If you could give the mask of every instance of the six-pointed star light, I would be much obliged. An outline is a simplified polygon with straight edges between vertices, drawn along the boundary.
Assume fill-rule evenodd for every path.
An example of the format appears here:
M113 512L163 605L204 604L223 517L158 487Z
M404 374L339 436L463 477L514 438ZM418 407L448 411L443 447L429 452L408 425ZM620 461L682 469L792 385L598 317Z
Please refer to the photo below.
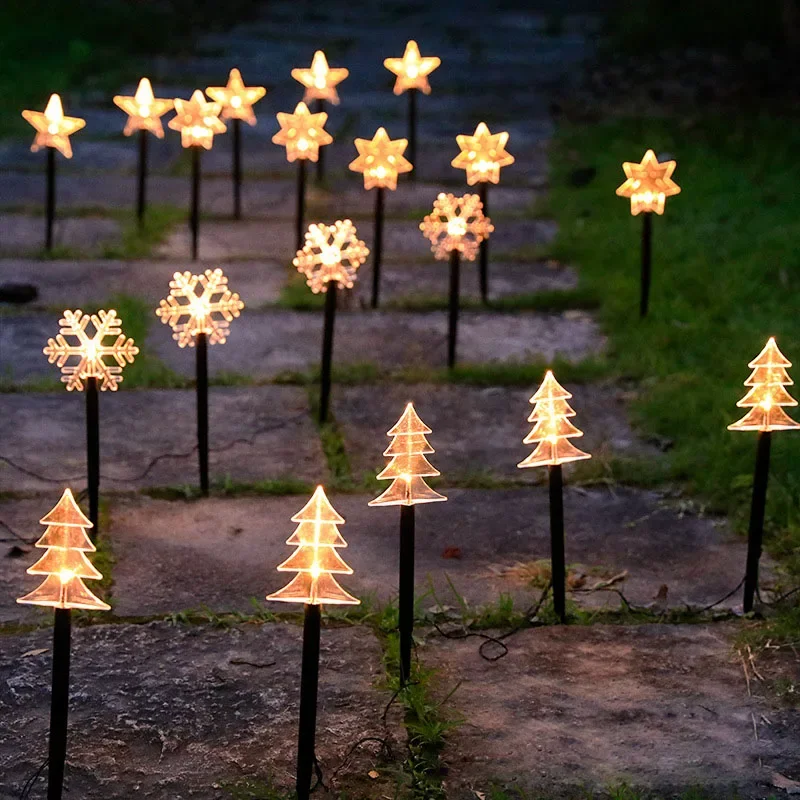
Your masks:
M441 65L441 59L437 57L422 57L417 44L414 40L410 40L407 44L402 58L386 58L383 65L391 72L397 76L393 90L394 94L399 95L406 91L413 89L419 90L426 94L430 94L431 88L427 76Z
M174 99L176 116L169 121L168 128L181 132L181 142L183 147L201 146L206 149L211 149L214 135L226 132L226 126L219 118L222 108L220 104L215 102L208 102L200 90L195 90L190 100Z
M113 98L114 103L129 116L123 131L125 136L129 136L138 130L149 131L158 138L164 138L164 133L161 116L173 108L174 104L172 100L155 98L149 78L143 77L140 81L134 96L117 96Z
M278 112L276 116L281 129L272 137L272 142L286 147L286 155L289 162L306 159L315 162L319 159L319 146L330 144L334 139L324 128L328 116L326 112L311 113L305 103L301 102L296 107L294 113Z
M244 85L240 71L235 68L230 71L227 85L223 87L207 87L206 92L208 96L222 106L222 111L221 115L223 119L241 119L253 127L256 123L256 117L253 111L252 106L266 95L266 88L260 86L248 87Z
M480 122L473 135L457 135L456 139L461 152L451 163L452 167L466 169L466 175L468 186L481 182L499 183L500 168L514 163L514 157L505 150L509 136L508 132L502 132L492 135L485 123Z
M474 260L478 252L480 242L487 238L494 229L490 219L483 214L480 198L475 194L466 194L460 197L449 194L440 193L434 203L432 213L424 217L423 222L419 226L425 237L431 241L431 248L437 260L447 260L454 249L462 254L466 260Z
M635 216L642 212L653 212L660 215L664 213L665 198L678 194L681 190L671 177L676 165L675 160L659 162L653 150L648 149L640 163L624 162L622 166L626 176L625 182L616 189L616 195L624 197L629 197L631 201L631 214Z
M337 106L340 102L336 86L342 81L348 77L350 71L345 68L330 68L323 51L318 50L314 54L310 68L296 68L291 71L291 76L305 87L303 101L307 103L313 100L325 100Z
M23 118L33 126L37 132L30 150L36 152L44 147L51 147L59 151L67 158L72 158L72 151L69 136L85 126L85 120L80 118L64 116L61 100L59 94L52 94L49 100L44 112L26 110L22 111Z
M339 288L352 288L358 268L364 263L369 253L365 243L357 238L356 228L349 219L335 221L334 225L311 224L305 235L305 244L293 260L293 265L307 278L306 282L314 293L327 292L329 282L337 281Z
M368 190L374 187L385 188L392 190L396 190L398 174L412 171L412 165L403 155L408 143L406 139L391 140L385 129L381 126L371 140L356 138L355 143L359 156L348 165L351 170L363 173L364 179L364 188Z

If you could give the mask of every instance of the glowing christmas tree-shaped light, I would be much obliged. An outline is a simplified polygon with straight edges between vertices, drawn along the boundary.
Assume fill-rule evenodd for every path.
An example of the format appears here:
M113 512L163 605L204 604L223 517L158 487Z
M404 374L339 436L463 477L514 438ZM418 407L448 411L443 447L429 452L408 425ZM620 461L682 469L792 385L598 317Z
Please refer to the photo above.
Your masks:
M123 131L124 136L131 136L136 130L145 130L153 134L158 138L164 138L164 132L161 117L174 107L173 100L155 98L149 78L143 77L140 81L134 96L113 96L113 102L129 116Z
M58 94L52 94L49 100L44 112L26 110L22 112L23 118L37 130L31 149L34 153L45 147L51 147L62 153L68 159L72 157L72 150L69 138L72 134L84 127L86 123L84 119L64 116L61 99Z
M305 87L303 102L308 103L313 100L328 101L337 106L340 102L336 86L349 76L349 71L345 68L330 68L323 51L319 50L314 53L311 68L296 68L291 70L291 76Z

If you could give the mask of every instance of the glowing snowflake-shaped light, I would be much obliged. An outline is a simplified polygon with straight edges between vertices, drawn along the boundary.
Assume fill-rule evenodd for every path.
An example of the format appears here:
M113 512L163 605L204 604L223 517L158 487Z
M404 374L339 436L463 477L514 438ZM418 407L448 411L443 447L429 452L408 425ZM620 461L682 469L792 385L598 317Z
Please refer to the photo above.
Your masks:
M298 68L292 69L291 74L293 78L301 83L306 89L303 99L305 103L316 100L328 101L337 106L340 102L336 85L348 77L349 71L345 68L329 68L324 52L318 50L314 54L310 68Z
M456 139L461 152L451 163L453 167L465 169L467 182L470 186L480 182L499 183L500 168L514 163L514 157L505 150L509 136L508 132L503 132L492 134L484 122L480 122L473 135L457 135Z
M335 221L334 225L311 224L305 236L305 245L297 254L293 261L295 267L306 276L307 283L314 293L326 292L330 281L337 281L339 288L352 288L358 268L364 263L369 253L365 243L357 238L356 228L349 219Z
M129 116L123 132L125 136L130 136L137 130L145 130L150 132L158 138L164 138L164 132L161 117L174 107L173 100L155 98L150 81L146 78L141 78L134 96L117 96L113 98L114 103Z
M224 343L227 338L230 321L239 316L244 304L238 294L229 291L227 278L220 268L212 270L208 269L200 275L195 275L188 271L175 273L170 283L170 295L161 301L156 313L163 323L172 326L173 337L181 347L194 346L198 334L205 333L209 344Z
M431 249L438 260L447 260L452 251L457 250L468 260L474 260L478 252L480 242L487 238L494 229L490 219L483 214L481 201L478 195L468 193L458 198L452 194L440 193L434 203L432 213L426 216L420 226L421 231L431 242Z
M659 162L653 150L648 150L640 163L624 162L622 166L626 176L625 182L616 189L616 195L631 198L631 214L635 216L642 212L653 212L660 215L664 213L665 198L680 193L680 188L671 178L676 166L676 160Z
M56 363L62 373L61 381L65 383L67 390L83 390L85 380L89 378L100 378L99 389L116 391L122 379L122 370L125 365L132 362L139 351L133 340L122 333L121 322L114 309L100 311L96 314L85 314L80 310L64 310L63 318L59 321L60 329L55 339L51 338L43 351L50 363ZM94 335L90 336L87 331L90 322L94 330ZM109 337L114 337L113 342L108 342Z

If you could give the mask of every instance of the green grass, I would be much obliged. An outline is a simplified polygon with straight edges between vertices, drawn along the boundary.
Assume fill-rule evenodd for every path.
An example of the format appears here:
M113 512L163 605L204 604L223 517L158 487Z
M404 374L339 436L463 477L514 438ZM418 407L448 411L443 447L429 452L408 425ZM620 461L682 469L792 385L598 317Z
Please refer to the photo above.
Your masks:
M298 495L310 495L313 491L313 486L307 482L291 476L281 478L250 482L237 481L227 478L212 482L210 488L211 495L225 497L244 497L251 496L256 497ZM202 496L197 485L184 485L149 487L141 490L141 494L157 499L170 500L191 500L198 499Z
M186 220L187 211L172 206L152 205L147 208L144 219L144 224L140 227L136 218L127 212L115 215L122 224L121 241L106 246L103 251L103 258L114 259L143 259L151 256L156 246L163 242L176 224Z

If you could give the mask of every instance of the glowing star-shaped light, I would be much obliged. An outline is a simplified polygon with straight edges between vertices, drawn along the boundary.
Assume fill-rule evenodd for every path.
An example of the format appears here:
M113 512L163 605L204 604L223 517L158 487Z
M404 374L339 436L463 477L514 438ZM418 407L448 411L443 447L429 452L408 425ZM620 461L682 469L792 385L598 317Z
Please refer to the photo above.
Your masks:
M267 596L267 600L295 603L345 605L360 604L359 600L349 594L339 585L334 576L338 574L350 575L353 571L338 554L337 549L347 547L347 543L338 531L338 527L346 521L337 513L327 498L322 486L318 486L309 502L291 520L299 524L286 543L296 547L294 553L277 567L277 571L292 571L298 573L285 587Z
M559 384L552 372L548 370L542 383L529 402L535 406L527 421L536 424L522 442L526 444L537 444L536 449L525 459L516 466L520 468L535 467L549 465L553 466L573 461L591 458L591 455L580 450L567 441L571 438L583 436L582 432L568 420L576 414L567 401L573 396Z
M456 139L461 152L451 163L452 167L466 169L466 175L468 186L481 182L499 183L500 168L514 163L514 157L508 153L505 149L509 136L508 132L502 132L492 135L485 123L480 122L473 135L457 135Z
M783 411L783 407L797 407L798 403L784 387L793 385L793 381L787 373L791 363L779 350L774 337L771 337L759 355L747 365L754 371L745 382L745 386L751 387L745 396L737 402L737 406L751 409L746 415L736 422L728 426L729 430L743 431L754 430L764 431L787 430L800 428L800 424L792 419Z
M624 197L629 197L631 201L631 214L635 216L642 212L654 212L659 215L664 214L665 198L680 193L680 187L670 178L676 166L676 161L659 162L653 150L648 150L640 163L624 162L622 166L626 176L625 182L616 189L616 195Z
M447 260L452 250L457 250L468 260L474 260L478 252L480 242L487 238L494 229L490 219L483 214L481 201L478 195L468 193L458 198L452 194L440 193L434 203L432 213L426 216L419 226L425 237L432 241L431 249L438 260Z
M333 225L311 224L305 236L305 244L293 260L294 266L306 276L306 282L314 293L327 292L329 281L335 281L340 288L352 288L358 268L364 263L369 253L365 243L357 238L356 228L349 219L336 221Z
M298 159L307 159L314 162L318 160L320 146L330 144L333 140L332 136L323 129L328 117L327 112L311 113L305 103L299 102L293 114L278 112L277 119L281 129L273 136L272 142L286 147L287 161L292 162Z
M96 550L85 531L93 526L76 504L70 489L66 489L58 503L39 523L48 527L35 546L46 550L39 560L26 571L32 575L46 575L44 582L34 591L18 599L17 603L65 609L109 610L110 606L95 596L83 583L84 579L101 579L102 575L91 563L85 554Z
M184 148L198 146L211 150L214 135L223 133L227 130L225 125L219 118L222 108L220 103L207 101L203 93L196 89L189 101L178 98L174 100L176 116L169 121L168 128L181 132L181 143Z
M398 174L411 171L414 167L403 155L408 143L406 139L390 140L385 129L381 126L371 140L355 138L355 143L359 156L348 166L351 170L363 173L364 179L364 188L368 190L374 187L385 188L392 190L396 190Z
M121 373L124 366L132 362L139 351L133 340L122 333L121 322L114 310L101 310L96 314L85 314L80 310L64 310L63 318L59 321L60 329L55 339L51 338L43 351L51 364L55 362L62 372L61 381L65 383L67 390L83 390L85 379L96 378L100 380L99 389L116 391L123 378ZM90 337L86 330L91 322L95 334ZM112 336L114 341L107 341Z
M138 130L145 130L150 132L158 138L164 138L164 132L161 117L174 107L173 100L155 99L149 78L141 78L134 97L126 96L117 96L113 98L114 103L129 116L123 132L125 136L129 136Z
M393 90L394 94L399 95L408 90L414 89L419 90L426 94L430 94L431 88L427 76L441 65L441 60L437 57L421 57L416 41L410 40L407 44L402 58L386 58L383 65L391 72L397 76Z
M315 100L325 100L337 106L340 102L338 93L335 87L349 75L349 71L345 68L330 68L323 51L318 50L314 54L310 68L296 68L291 71L292 77L303 85L306 89L303 99L305 103Z
M37 132L30 151L36 152L45 147L52 147L60 152L67 158L72 158L72 149L68 137L85 126L85 119L64 116L61 100L59 94L52 94L49 100L44 112L26 110L22 111L23 118L33 126Z
M266 95L266 88L261 86L245 87L239 70L235 68L230 71L227 85L223 87L207 87L206 92L208 96L222 106L222 111L221 115L223 119L241 119L253 127L256 123L256 117L253 111L252 106Z
M175 273L170 283L170 295L161 301L156 313L163 323L170 325L173 330L173 337L181 347L195 346L197 334L206 333L208 344L224 343L228 336L230 321L239 316L244 304L238 294L229 290L227 278L220 268L212 270L208 269L200 275L195 275L188 271Z

